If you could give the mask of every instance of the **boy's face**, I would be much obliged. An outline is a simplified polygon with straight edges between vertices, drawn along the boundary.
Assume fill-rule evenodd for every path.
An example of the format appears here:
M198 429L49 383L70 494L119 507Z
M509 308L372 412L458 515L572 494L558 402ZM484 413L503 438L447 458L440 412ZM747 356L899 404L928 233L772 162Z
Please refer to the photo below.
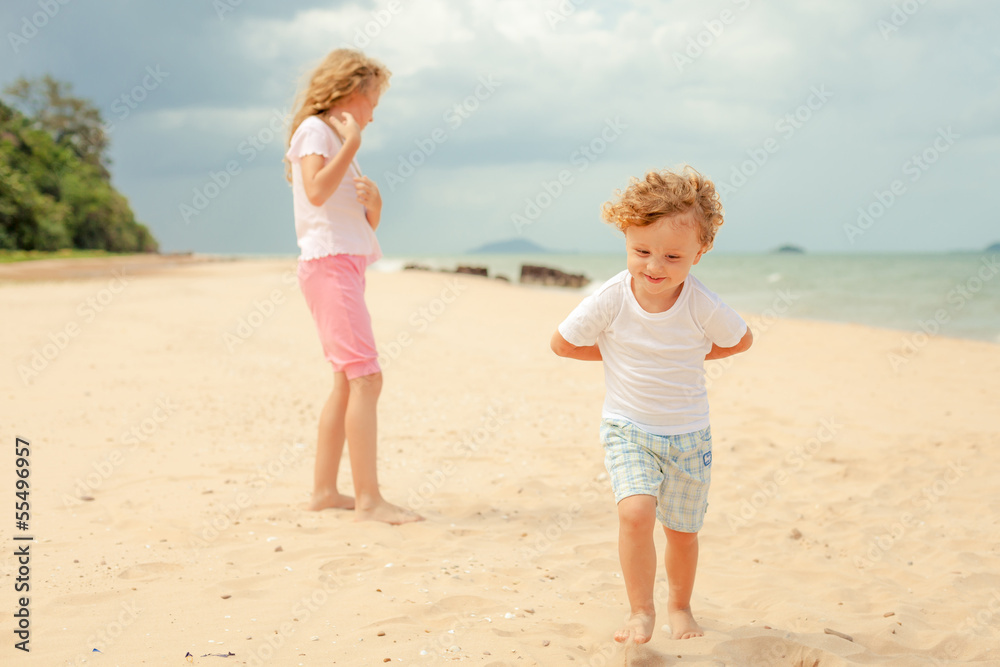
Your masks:
M633 279L633 291L641 301L656 302L671 301L676 298L693 265L697 264L705 250L701 243L698 225L687 212L676 216L665 217L645 227L633 226L625 230L628 270Z

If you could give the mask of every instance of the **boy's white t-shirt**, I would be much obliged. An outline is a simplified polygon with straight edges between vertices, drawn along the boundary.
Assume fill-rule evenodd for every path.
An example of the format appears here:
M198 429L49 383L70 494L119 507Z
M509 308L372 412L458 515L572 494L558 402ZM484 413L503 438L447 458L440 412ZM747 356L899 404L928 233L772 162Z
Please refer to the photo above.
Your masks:
M688 274L676 303L664 313L649 313L641 308L631 288L631 276L627 270L618 274L581 302L557 328L567 342L576 346L599 345L605 370L606 396L601 416L607 419L623 419L650 433L661 435L676 435L697 431L709 427L709 409L704 378L704 358L714 343L721 347L734 347L746 333L747 325L736 312L693 276Z
M365 216L365 208L358 200L353 178L360 175L355 164L350 165L338 188L320 207L309 203L302 181L300 158L310 154L322 155L328 159L334 157L343 144L330 127L317 116L309 116L302 122L293 134L286 157L291 162L294 215L296 234L302 260L315 259L329 255L346 254L365 256L370 264L382 256L376 236Z

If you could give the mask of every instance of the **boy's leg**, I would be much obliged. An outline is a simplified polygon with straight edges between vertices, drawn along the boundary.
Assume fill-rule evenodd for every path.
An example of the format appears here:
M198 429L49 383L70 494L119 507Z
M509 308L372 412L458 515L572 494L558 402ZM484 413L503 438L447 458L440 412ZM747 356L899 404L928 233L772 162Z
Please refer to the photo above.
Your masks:
M318 510L329 508L354 509L354 499L338 492L338 475L345 439L345 420L349 390L349 385L344 372L335 372L333 389L322 410L319 421L314 479L314 490L309 509Z
M695 620L690 607L690 601L695 579L699 547L697 533L687 533L676 531L664 526L667 539L667 546L665 560L669 591L668 606L669 623L673 639L684 639L703 636L704 632Z
M382 498L378 484L376 464L377 436L377 403L382 384L382 374L378 372L349 380L349 394L346 412L346 435L348 443L356 498L356 520L375 520L396 524L422 520L420 515L392 504Z
M630 615L624 626L614 634L614 639L619 642L634 641L638 643L648 642L655 627L655 614L653 594L657 564L653 534L656 517L656 497L649 495L634 495L622 499L618 504L619 524L619 551L622 570L630 605Z

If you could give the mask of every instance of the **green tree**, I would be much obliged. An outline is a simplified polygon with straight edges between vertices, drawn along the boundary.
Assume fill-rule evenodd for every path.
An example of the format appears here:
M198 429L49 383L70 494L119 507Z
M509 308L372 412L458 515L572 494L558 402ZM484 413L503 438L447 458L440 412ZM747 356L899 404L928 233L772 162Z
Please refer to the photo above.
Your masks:
M38 108L39 118L30 118L0 100L0 249L53 250L65 248L101 249L114 252L155 252L159 246L146 227L136 221L126 199L112 187L102 154L107 142L81 156L81 146L96 145L69 138L86 136L69 129L86 125L57 119L58 114L44 107ZM53 134L54 126L63 126L64 132Z
M72 96L72 85L55 79L49 75L35 79L19 78L4 90L13 107L32 120L36 128L46 131L58 144L68 146L83 160L100 168L104 178L111 178L107 168L111 163L106 153L109 143L100 111L87 100Z

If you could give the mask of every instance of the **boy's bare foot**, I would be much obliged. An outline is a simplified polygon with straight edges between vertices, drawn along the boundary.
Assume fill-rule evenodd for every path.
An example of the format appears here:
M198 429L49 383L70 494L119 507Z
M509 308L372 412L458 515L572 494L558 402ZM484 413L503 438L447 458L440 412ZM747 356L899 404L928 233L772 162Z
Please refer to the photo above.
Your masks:
M686 639L704 636L704 631L695 620L690 608L668 611L669 624L672 635L672 639Z
M407 509L397 506L382 499L379 503L369 507L356 509L355 521L359 521L374 520L396 525L412 522L423 521L424 517Z
M343 509L351 510L355 508L355 501L353 497L338 493L325 493L323 494L314 494L309 504L308 510L317 511L330 508Z
M614 634L614 638L616 642L624 643L629 641L633 641L638 644L647 643L651 638L655 625L655 613L638 612L636 613L631 613L627 619L625 625Z

